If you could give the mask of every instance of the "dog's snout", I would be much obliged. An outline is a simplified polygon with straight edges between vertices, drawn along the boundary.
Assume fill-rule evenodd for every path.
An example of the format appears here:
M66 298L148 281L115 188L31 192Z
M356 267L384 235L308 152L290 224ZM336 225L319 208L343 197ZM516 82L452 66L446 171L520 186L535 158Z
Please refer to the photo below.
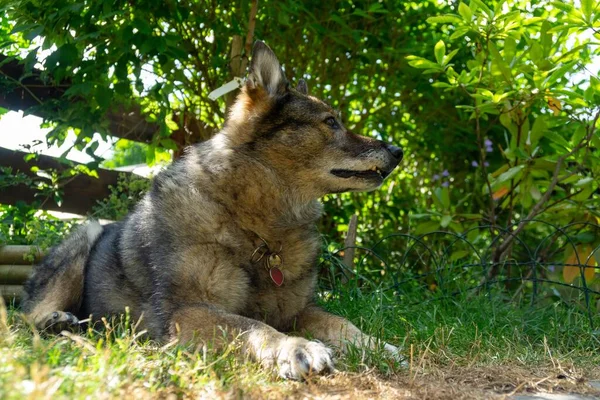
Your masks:
M385 146L392 156L399 161L402 160L403 156L403 150L399 147L389 144L386 143Z

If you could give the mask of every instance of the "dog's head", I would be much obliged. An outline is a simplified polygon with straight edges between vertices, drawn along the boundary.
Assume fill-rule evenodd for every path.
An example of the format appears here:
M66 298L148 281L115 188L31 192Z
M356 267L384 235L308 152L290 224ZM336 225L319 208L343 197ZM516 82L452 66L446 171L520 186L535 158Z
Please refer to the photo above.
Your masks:
M381 141L354 134L344 127L337 112L324 102L309 95L306 83L301 80L295 89L291 88L277 58L270 48L261 41L254 44L250 73L247 81L231 110L225 131L230 143L237 149L251 155L272 170L283 182L290 183L304 195L319 197L325 194L349 191L367 191L377 189L401 160L404 154L400 148Z

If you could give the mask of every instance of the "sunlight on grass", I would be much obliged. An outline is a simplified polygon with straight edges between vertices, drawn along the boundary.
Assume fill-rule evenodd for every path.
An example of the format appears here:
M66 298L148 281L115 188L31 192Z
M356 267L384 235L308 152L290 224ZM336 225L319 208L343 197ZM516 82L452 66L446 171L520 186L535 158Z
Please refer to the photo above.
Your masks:
M361 293L350 283L322 304L329 310L349 318L369 333L404 347L404 352L410 363L410 369L405 369L379 351L361 351L352 347L346 356L337 356L338 373L333 376L312 378L308 383L284 382L245 357L235 342L219 352L209 346L191 347L145 341L125 317L118 321L105 321L101 329L90 329L79 334L64 333L58 336L40 336L30 328L15 307L0 311L0 398L117 398L133 396L139 398L176 396L217 398L231 396L281 398L302 393L314 395L322 390L351 390L356 394L368 389L401 396L407 394L402 390L419 390L458 371L461 377L510 366L509 371L549 371L558 376L562 372L581 379L599 376L598 338L589 329L586 315L558 306L534 309L489 301L485 296L428 302L418 306L404 306L382 295ZM507 389L513 390L517 385L511 383Z

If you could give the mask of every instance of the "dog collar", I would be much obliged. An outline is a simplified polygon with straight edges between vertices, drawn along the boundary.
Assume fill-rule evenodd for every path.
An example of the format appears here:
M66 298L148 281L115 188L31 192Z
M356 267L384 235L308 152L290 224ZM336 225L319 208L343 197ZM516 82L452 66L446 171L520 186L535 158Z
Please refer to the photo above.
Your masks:
M278 251L272 251L266 241L261 237L257 235L261 241L258 247L254 251L251 256L251 261L255 264L264 259L267 261L264 264L274 284L279 287L284 283L284 274L282 270L283 266L283 259L281 255L282 245L280 247Z

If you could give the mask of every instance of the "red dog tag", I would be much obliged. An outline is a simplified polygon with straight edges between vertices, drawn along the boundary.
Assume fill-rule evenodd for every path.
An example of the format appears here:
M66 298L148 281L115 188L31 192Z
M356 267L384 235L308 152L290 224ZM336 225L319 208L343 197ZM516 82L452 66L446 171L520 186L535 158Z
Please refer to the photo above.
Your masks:
M284 280L284 275L282 271L278 268L274 267L269 269L270 276L274 283L279 287L283 284Z

